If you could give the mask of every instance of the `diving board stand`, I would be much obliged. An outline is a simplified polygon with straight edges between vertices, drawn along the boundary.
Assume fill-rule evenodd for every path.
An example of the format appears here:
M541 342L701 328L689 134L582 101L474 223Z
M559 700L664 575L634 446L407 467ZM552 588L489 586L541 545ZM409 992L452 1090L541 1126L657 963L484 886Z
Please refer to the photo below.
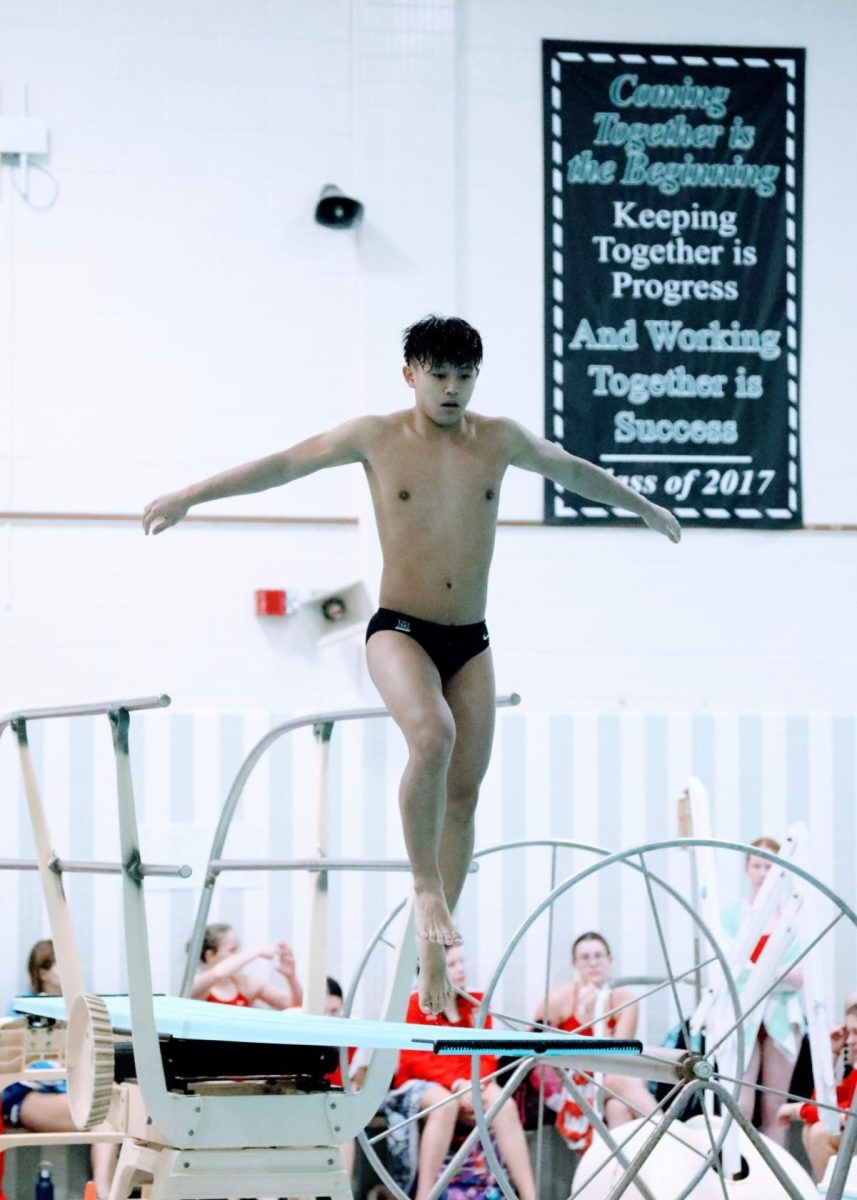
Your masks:
M0 718L0 735L9 726L16 732L29 813L36 837L37 859L63 985L63 997L20 999L21 1008L46 1020L65 1021L70 1103L78 1125L102 1125L78 1140L123 1140L110 1200L126 1200L135 1186L149 1183L152 1200L204 1200L232 1194L247 1197L273 1195L351 1197L351 1190L339 1147L370 1123L391 1080L399 1048L412 1046L440 1053L480 1053L488 1049L525 1056L552 1055L557 1063L579 1051L581 1069L603 1063L593 1039L466 1030L466 1038L402 1024L416 960L412 914L407 921L381 1021L338 1020L307 1014L233 1010L185 998L153 997L144 887L147 874L187 874L186 867L154 867L142 862L130 765L129 727L132 711L165 707L170 701L163 696L58 709L31 710ZM97 865L120 873L129 996L99 998L86 992L62 881L63 864L53 847L27 742L27 721L100 714L109 719L115 759L120 848L119 863ZM325 1050L362 1045L372 1051L363 1087L358 1091L288 1089L267 1078L251 1080L231 1094L214 1094L186 1079L177 1089L174 1068L180 1042L185 1063L196 1042L212 1055L212 1077L222 1050L245 1046L249 1064L254 1045L319 1054L318 1075ZM221 847L249 772L277 735L301 725L331 725L338 720L387 715L383 709L302 718L271 731L239 774L221 819L214 845ZM129 1033L133 1050L133 1081L114 1082L115 1033ZM207 873L197 924L204 926L214 882L224 864ZM609 1043L604 1051L638 1057L641 1045ZM338 865L324 861L325 871Z
M722 1086L710 1080L711 1066L701 1055L545 1031L461 1029L402 1024L416 959L412 914L407 920L379 1020L335 1019L312 1013L236 1009L186 998L153 996L145 898L145 879L154 874L185 875L185 867L158 867L142 862L130 768L129 727L134 710L166 707L166 696L60 710L35 710L0 719L0 734L11 725L17 734L31 819L45 823L36 845L43 887L53 896L48 911L55 934L67 944L59 965L72 963L70 987L63 978L63 997L22 999L20 1004L37 1019L67 1023L66 1041L70 1098L81 1122L94 1120L96 1098L102 1102L103 1124L78 1135L76 1140L122 1140L110 1200L127 1200L135 1186L148 1185L152 1200L213 1200L225 1196L351 1197L340 1147L369 1123L390 1083L399 1048L411 1048L439 1054L492 1052L518 1058L500 1093L503 1099L533 1059L592 1073L605 1070L684 1087L684 1098L711 1087L740 1124L741 1118ZM116 767L120 852L116 864L73 864L59 858L52 846L26 744L27 720L100 714L108 717ZM228 860L222 855L230 823L252 770L280 736L311 725L320 749L319 805L327 804L327 735L339 721L389 716L384 709L319 714L295 719L271 729L246 757L230 789L215 834L189 950L185 982L192 978L216 880L228 870L306 870L318 905L316 927L322 933L327 875L336 870L409 870L406 862L328 859L323 821L317 825L315 857L288 860ZM84 992L62 880L66 871L97 868L120 874L129 995L96 997ZM336 1090L323 1079L341 1049L354 1046L372 1053L361 1090ZM653 1145L674 1118L670 1112L649 1137ZM318 983L325 959L319 951L311 969ZM487 1114L476 1115L480 1136L487 1138ZM130 1037L130 1045L113 1046L117 1035ZM36 1038L35 1028L26 1027L26 1040ZM518 701L511 697L498 699L498 706Z

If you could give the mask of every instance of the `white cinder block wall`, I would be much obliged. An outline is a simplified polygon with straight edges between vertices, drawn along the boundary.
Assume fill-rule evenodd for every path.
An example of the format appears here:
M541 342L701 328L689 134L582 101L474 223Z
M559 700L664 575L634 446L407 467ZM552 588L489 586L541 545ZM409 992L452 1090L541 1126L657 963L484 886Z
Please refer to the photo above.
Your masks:
M675 3L585 5L466 0L457 3L283 2L206 5L48 1L4 6L0 19L2 111L19 112L26 86L30 111L51 127L49 166L61 188L53 208L35 213L13 193L10 167L3 168L0 313L0 511L136 513L157 493L285 445L358 412L408 403L399 375L398 329L427 310L462 311L482 328L488 350L477 404L541 427L542 397L540 38L562 36L802 45L808 49L803 387L803 473L807 523L854 523L857 501L851 452L857 417L842 388L855 294L855 240L840 218L857 186L857 166L836 148L855 115L847 58L856 13L838 0L815 6L759 0L725 10ZM854 665L855 558L851 533L691 531L678 551L639 532L502 528L489 606L500 679L537 706L731 706L791 709L849 709ZM0 574L3 707L86 694L169 690L183 707L238 705L289 710L371 696L352 651L292 653L298 634L262 627L252 614L251 591L259 585L323 590L364 574L374 593L379 567L373 534L350 526L188 526L146 543L133 523L47 523L3 523ZM272 494L220 504L230 513L324 517L368 515L360 473L339 470ZM319 188L331 179L364 200L367 220L357 234L325 231L311 221ZM540 520L541 481L518 472L506 478L503 517ZM32 172L33 200L49 199L49 180Z
M162 491L274 450L362 411L390 410L410 401L399 375L398 331L427 310L461 312L481 328L488 350L475 406L542 427L541 38L564 37L807 47L802 422L805 516L808 524L857 524L853 455L857 418L846 384L857 298L857 243L847 219L857 188L857 162L841 150L857 118L851 59L857 10L840 0L748 0L711 6L679 0L538 2L534 0L229 0L201 5L178 0L13 0L0 8L0 101L4 115L28 110L51 128L48 167L60 186L54 206L35 212L15 193L9 165L0 168L0 512L134 514ZM295 712L375 701L356 641L318 651L295 624L262 624L251 614L254 587L287 586L308 594L363 577L376 593L378 557L360 473L350 468L198 512L323 519L316 524L188 524L148 542L130 521L0 520L0 710L84 698L170 691L179 710ZM501 689L517 688L534 710L737 711L747 714L850 713L857 665L855 533L691 531L678 549L641 532L553 529L524 524L500 529L488 611ZM356 234L323 230L311 218L320 187L333 180L365 202L365 222ZM500 515L507 520L540 521L541 481L518 472L506 480ZM35 204L50 200L51 182L34 170L30 182ZM550 798L533 795L546 827L550 825Z

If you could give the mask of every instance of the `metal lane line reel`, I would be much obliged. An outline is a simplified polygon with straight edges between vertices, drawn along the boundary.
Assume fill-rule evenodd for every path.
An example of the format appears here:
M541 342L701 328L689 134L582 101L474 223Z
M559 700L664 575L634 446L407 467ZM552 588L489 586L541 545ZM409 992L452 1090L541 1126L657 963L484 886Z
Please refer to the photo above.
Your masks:
M553 921L554 908L586 884L613 892L619 874L629 877L647 913L650 935L664 979L636 999L653 1005L664 995L672 1001L672 1019L689 1043L701 1034L705 1048L678 1052L646 1044L642 1058L610 1061L594 1056L589 1070L621 1076L639 1074L662 1081L668 1097L659 1103L656 1119L607 1129L598 1106L578 1097L595 1130L592 1148L581 1157L571 1196L614 1200L626 1193L642 1200L721 1200L732 1195L743 1200L765 1200L774 1195L800 1200L816 1196L815 1185L797 1161L759 1134L744 1116L738 1103L746 1059L745 1028L755 1033L757 1017L788 968L783 961L791 935L773 925L770 954L761 953L748 973L745 967L747 944L778 911L773 902L797 896L804 911L812 912L814 924L801 923L789 963L802 965L808 977L820 978L819 960L832 953L833 931L844 923L857 930L855 911L797 862L740 843L697 837L649 843L614 855L595 847L557 841L545 843L558 848L590 853L596 861L557 883L553 874L545 897L520 925L500 958L484 994L477 1024L492 1010L495 1021L530 1026L531 1014L504 1014L498 999L507 972L521 971L515 954L540 920ZM698 879L732 880L737 889L746 854L759 854L772 861L770 899L732 943L720 929L717 908L700 902ZM503 1194L513 1200L516 1194L489 1137L490 1113L486 1113L478 1085L478 1060L474 1060L473 1090L476 1125L463 1150L479 1137ZM377 1174L399 1200L405 1195L389 1174L376 1149L386 1135L363 1133L358 1140ZM840 1168L827 1192L829 1200L842 1200L850 1155L857 1140L857 1122L851 1121L843 1139ZM399 911L395 910L383 921L363 956L345 999L349 1012L363 972ZM447 1166L431 1194L439 1194L464 1157L460 1151ZM528 844L512 843L481 852L477 860ZM525 1070L519 1066L503 1090L511 1095ZM792 921L792 906L782 904L783 920ZM569 1084L581 1067L566 1069ZM545 978L550 976L550 938ZM693 1104L698 1115L684 1120ZM698 856L700 870L689 871ZM772 889L776 871L780 892ZM692 984L692 995L681 995Z
M857 929L857 915L842 899L797 863L741 843L693 837L646 844L607 857L563 881L519 927L487 988L482 1008L486 1013L517 945L543 911L588 878L613 891L617 871L636 873L641 904L648 904L651 940L660 947L661 960L682 1032L688 1042L695 1033L706 1036L703 1054L685 1059L675 1077L676 1093L660 1105L662 1115L630 1139L623 1127L597 1130L608 1149L598 1167L603 1177L599 1186L588 1150L580 1162L580 1185L571 1194L613 1200L625 1193L662 1200L703 1199L712 1180L717 1184L712 1196L739 1195L746 1200L765 1200L773 1194L800 1200L816 1195L814 1185L802 1167L759 1134L742 1113L739 1103L744 1066L749 1054L744 1031L756 1032L758 1017L788 971L804 962L806 972L818 975L818 960L833 949L833 931L842 921ZM785 959L789 946L780 926L792 917L788 905L768 913L773 922L768 943L748 971L740 930L734 945L700 916L697 896L689 900L669 881L687 870L676 859L678 851L711 852L718 878L729 879L731 870L736 889L747 853L770 859L789 896L796 894L815 917L816 925L795 927L798 939ZM705 984L697 1008L704 1017L684 1012L676 984L701 967ZM697 1145L698 1167L682 1178L669 1153L679 1133L681 1142ZM485 1114L475 1092L477 1125L505 1196L514 1196L487 1135ZM689 964L680 959L681 950L693 942L692 933L705 943ZM696 1097L701 1113L691 1122L681 1121L682 1111ZM857 1136L857 1122L851 1122L850 1147L843 1136L841 1158L848 1159ZM626 1074L640 1064L618 1062L611 1070L614 1075ZM841 1200L845 1173L828 1192L830 1199ZM664 1050L646 1045L645 1055L664 1061ZM739 1152L729 1163L730 1138ZM752 1090L763 1094L770 1089L756 1083ZM598 1112L591 1112L596 1127Z

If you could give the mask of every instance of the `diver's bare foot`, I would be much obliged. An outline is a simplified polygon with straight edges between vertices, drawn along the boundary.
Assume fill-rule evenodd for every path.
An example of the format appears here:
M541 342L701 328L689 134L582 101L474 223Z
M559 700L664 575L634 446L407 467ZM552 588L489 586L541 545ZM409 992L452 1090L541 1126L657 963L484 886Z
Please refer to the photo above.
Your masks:
M463 939L455 927L441 890L420 889L415 891L415 903L414 907L415 929L418 942L423 940L443 946L460 945Z
M452 1002L454 994L447 974L445 948L438 943L422 939L418 941L419 968L418 982L419 1007L424 1014L434 1016L440 1015Z

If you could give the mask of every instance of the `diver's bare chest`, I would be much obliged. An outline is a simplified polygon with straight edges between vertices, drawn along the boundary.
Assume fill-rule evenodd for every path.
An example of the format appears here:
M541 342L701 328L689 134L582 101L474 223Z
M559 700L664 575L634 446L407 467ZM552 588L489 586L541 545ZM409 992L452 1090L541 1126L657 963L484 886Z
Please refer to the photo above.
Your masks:
M394 507L404 506L414 509L448 507L459 509L480 503L484 506L489 505L497 499L502 473L497 463L473 453L418 454L411 452L392 456L380 466L377 475L385 504Z
M440 507L458 509L463 505L472 505L478 501L493 502L497 494L497 486L488 481L457 481L449 486L444 486L436 480L425 482L400 477L399 484L387 496L387 501L408 504L415 509L429 508L434 509Z

